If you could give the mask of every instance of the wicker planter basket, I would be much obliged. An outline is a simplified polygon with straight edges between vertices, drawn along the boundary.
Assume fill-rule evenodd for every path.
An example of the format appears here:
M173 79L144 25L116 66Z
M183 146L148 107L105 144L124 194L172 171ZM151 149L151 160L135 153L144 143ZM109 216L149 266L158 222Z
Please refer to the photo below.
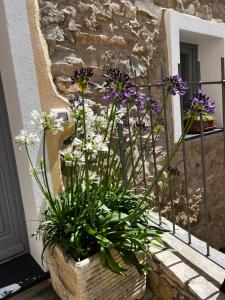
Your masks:
M146 280L145 276L140 276L134 267L130 268L128 272L129 276L125 277L120 275L115 274L102 266L98 254L95 255L78 263L71 259L67 263L65 260L60 247L56 246L53 252L51 251L46 252L46 261L48 265L51 277L52 284L55 291L62 300L128 300L141 299L144 295L146 287ZM114 256L124 265L119 255Z

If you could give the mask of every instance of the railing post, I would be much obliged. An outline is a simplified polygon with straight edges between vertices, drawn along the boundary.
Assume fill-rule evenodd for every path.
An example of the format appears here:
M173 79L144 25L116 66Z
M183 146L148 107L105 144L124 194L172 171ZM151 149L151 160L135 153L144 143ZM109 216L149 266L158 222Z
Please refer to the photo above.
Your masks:
M223 134L224 150L224 164L225 162L225 68L224 57L222 57L221 60L221 74L222 90L222 103L223 119Z
M143 146L142 129L140 122L141 124L140 112L138 106L137 109L138 115L139 131L139 136L140 146L140 150L142 165L143 177L144 183L144 187L147 188L146 172L145 167L145 150ZM137 84L137 79L136 70L134 70L135 83L136 93L140 91L139 90Z
M167 158L169 157L170 153L169 139L168 132L167 112L167 103L165 103L164 108L163 114L164 120L165 139L166 145L166 150ZM172 195L172 189L171 180L169 177L169 197L171 205L171 213L173 228L173 233L174 235L176 231L175 226L175 218L174 203ZM161 69L161 78L162 82L165 75L164 69L162 66ZM166 88L162 87L163 99L165 99L165 89Z
M156 148L155 150L156 144L154 131L153 114L151 108L149 111L150 121L150 125L152 144L151 142L152 147L152 151L154 170L154 176L156 177L158 173L157 165ZM161 210L161 198L159 194L159 186L157 181L155 190L156 192L156 197L158 208L159 221L159 225L163 224L162 223ZM150 78L150 74L148 69L148 96L149 100L151 97L151 93Z
M187 163L186 148L185 141L183 141L182 144L183 161L184 177L184 189L186 204L185 202L187 218L188 230L188 244L191 244L191 233L190 214L190 206L189 199L188 186ZM181 123L182 135L184 132L184 104L183 106L184 99L181 95L180 97L180 105L181 119ZM179 77L181 74L180 67L180 63L178 66L179 72Z
M208 225L208 208L207 189L206 171L205 162L205 145L204 130L203 117L201 112L200 114L201 134L201 154L202 170L203 190L203 195L204 215L204 226L206 238L206 255L209 256L210 254L209 242ZM201 78L201 74L200 63L198 60L197 65L198 79L199 83L199 87L201 90L201 82L200 84Z

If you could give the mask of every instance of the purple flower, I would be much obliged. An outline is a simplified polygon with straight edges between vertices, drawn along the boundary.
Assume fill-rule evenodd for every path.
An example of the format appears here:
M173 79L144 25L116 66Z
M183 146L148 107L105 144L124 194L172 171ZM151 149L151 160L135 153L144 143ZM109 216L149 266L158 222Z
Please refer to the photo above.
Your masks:
M87 87L88 85L92 86L95 84L89 80L93 75L93 69L91 68L83 68L83 67L79 70L75 70L74 72L74 76L72 76L72 81L73 83L77 83L82 91L84 91Z
M186 81L185 83L182 78L177 75L173 76L172 76L164 78L162 84L171 95L175 95L178 94L182 96L183 96L187 93L186 92L188 89L186 85Z
M155 113L159 114L161 109L159 101L158 101L151 97L152 98L148 98L146 101L146 108L150 110L155 112Z
M129 101L129 99L134 98L135 93L132 88L135 86L130 82L130 78L128 74L125 73L120 71L119 68L110 68L105 75L102 76L105 78L103 85L105 88L105 94L103 97L104 100L111 101L116 101L118 105L119 104L123 104Z
M149 126L147 126L144 122L140 123L136 122L135 127L143 129L145 131L150 132L150 130L151 130Z
M131 83L129 75L123 72L121 72L119 68L110 68L105 75L102 76L105 78L104 86L105 88L105 94L103 97L104 100L109 101L115 101L117 105L123 105L127 104L136 105L139 110L143 109L145 105L145 98L141 92L134 89L135 85Z
M205 114L209 114L211 115L215 113L215 103L211 98L206 96L206 94L203 94L203 93L200 89L197 94L195 94L193 99L189 100L191 101L191 110L196 111L194 112Z
M80 105L82 101L80 97L78 96L73 96L75 97L70 97L68 100L71 105L77 104Z
M102 76L105 78L104 86L107 87L113 87L118 91L122 91L125 86L127 88L133 86L130 82L130 78L129 75L123 72L121 72L119 68L109 68L111 69L107 70L107 73Z
M138 109L140 110L144 109L146 99L145 98L143 94L142 95L140 91L138 91L134 93L135 94L131 96L134 98L134 102Z

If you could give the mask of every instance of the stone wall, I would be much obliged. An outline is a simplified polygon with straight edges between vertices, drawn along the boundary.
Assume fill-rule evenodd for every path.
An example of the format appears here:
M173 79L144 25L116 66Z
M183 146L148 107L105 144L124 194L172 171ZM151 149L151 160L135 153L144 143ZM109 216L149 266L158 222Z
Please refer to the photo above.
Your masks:
M83 65L93 67L97 80L104 70L110 66L119 66L128 72L132 64L136 69L138 76L146 76L148 66L152 65L152 61L157 49L161 43L159 33L160 25L156 16L153 12L144 9L140 9L135 5L135 1L108 1L104 0L100 1L47 1L41 0L40 3L42 31L45 37L49 47L49 53L52 63L52 75L60 92L66 94L65 86L70 82L70 77L73 73L74 69ZM162 54L162 58L158 57L157 64L165 65L165 58Z
M119 66L127 70L133 65L136 69L139 76L146 76L147 68L150 67L152 79L157 80L160 75L159 66L167 66L167 55L165 34L163 22L163 8L172 8L184 13L197 16L209 20L213 18L220 22L225 21L225 10L224 6L220 0L202 1L194 0L144 0L140 1L130 0L119 0L115 1L107 0L99 0L101 1L89 0L78 1L70 0L39 0L41 16L41 28L49 47L49 53L52 64L52 74L60 92L66 94L67 90L66 88L69 82L74 69L83 65L94 67L96 78L100 75L104 69L110 66Z
M69 88L71 81L70 77L75 69L81 66L93 66L96 82L100 81L100 77L106 68L113 66L118 66L128 71L131 65L135 67L139 78L145 78L149 67L152 82L160 79L160 66L168 66L167 51L163 12L163 8L171 8L180 12L209 20L213 19L219 22L225 22L225 6L222 0L120 0L113 1L109 0L84 0L80 1L70 0L39 0L40 12L40 21L42 32L48 44L53 79L60 94L66 96L70 93ZM223 148L222 133L206 137L206 159L209 212L209 242L218 249L225 247L225 218L224 213L225 203L223 198L225 194L225 178L223 160ZM199 144L200 139L187 142L188 162L188 179L190 196L197 189L202 187L201 161ZM178 168L180 175L175 181L175 191L183 193L183 177L182 155L178 154L173 164ZM192 225L194 231L200 238L205 238L203 211L204 207L202 200L200 204L201 213L198 222ZM170 122L170 132L172 132L172 122ZM170 113L169 121L173 117Z
M225 299L225 294L220 291L220 287L223 281L225 275L225 271L207 258L185 244L170 234L165 234L164 239L167 244L173 248L173 250L170 249L162 251L152 247L151 250L153 254L153 261L149 260L148 264L151 266L153 271L148 274L147 279L147 285L153 293L152 300L183 300L218 299L222 300ZM224 260L224 255L214 249L213 255L222 261ZM199 240L196 239L192 242L199 247L203 246Z
M207 190L208 216L208 236L210 245L217 249L225 248L225 217L224 213L225 209L224 199L225 193L225 176L224 153L223 132L205 136L205 146L204 150L205 154L205 162L206 174ZM203 189L202 165L201 154L201 142L199 137L185 142L187 158L187 170L188 176L187 178L189 195L191 200L198 189ZM200 211L196 221L192 225L192 233L193 233L200 238L206 240L206 233L204 225L205 221L204 199L201 196L199 203L200 207ZM179 175L175 180L174 189L178 192L184 191L184 172L183 155L180 151L174 161L174 166L177 167Z

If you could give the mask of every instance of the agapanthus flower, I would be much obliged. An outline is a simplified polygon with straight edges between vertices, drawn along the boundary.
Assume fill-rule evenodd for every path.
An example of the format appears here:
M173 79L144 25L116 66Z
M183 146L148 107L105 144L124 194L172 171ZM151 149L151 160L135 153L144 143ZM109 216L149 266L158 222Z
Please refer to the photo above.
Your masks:
M151 98L146 99L145 104L147 109L148 109L155 112L155 113L159 114L161 109L159 101L158 101L151 97Z
M84 150L85 150L90 153L97 154L97 152L107 152L108 150L107 142L105 141L103 136L99 134L95 134L93 133L92 137L90 137L84 146Z
M187 90L188 90L188 87L186 86L186 82L180 77L177 75L173 75L175 76L172 76L164 78L162 84L171 95L175 95L177 94L181 96L183 96L185 95Z
M29 146L34 146L38 144L40 141L37 135L33 133L27 133L27 131L25 130L21 130L18 136L15 137L15 141L17 145L18 145L21 150L23 146L24 147Z
M74 75L72 76L72 80L73 84L76 83L77 83L79 87L82 92L86 89L88 85L90 86L94 86L94 83L90 81L90 79L93 75L93 69L91 68L83 68L83 66L80 70L76 70L74 71Z
M79 95L75 95L77 96L72 96L68 98L68 102L72 105L70 106L79 106L81 104L82 100Z
M115 120L116 124L123 124L127 111L128 110L124 107L120 107L120 109L117 109L116 112Z
M120 104L125 104L123 103L127 102L130 97L134 96L134 92L131 88L135 86L130 82L130 78L129 75L123 72L121 72L119 68L110 68L107 72L103 77L105 78L105 83L104 81L103 85L105 88L105 94L103 98L104 100L112 102L115 101Z
M31 122L34 126L42 131L47 131L52 133L55 134L59 131L63 131L63 127L62 126L63 120L61 119L57 119L57 118L54 112L47 113L45 112L38 113L37 111L33 111L31 114L32 119Z
M106 129L107 127L108 122L106 118L104 116L98 115L97 115L94 120L92 126L95 129L101 131Z
M77 148L81 148L83 144L82 140L78 139L80 138L75 137L74 138L71 145Z
M198 92L198 93L195 94L193 99L191 99L191 110L196 112L199 113L201 112L203 114L209 114L211 115L215 113L215 103L211 98L206 96L200 89Z
M132 97L134 98L134 102L139 110L145 109L144 108L146 99L143 94L139 91L137 91L137 93L136 91Z
M117 91L122 91L124 86L129 85L127 86L132 86L130 82L130 78L129 75L123 72L121 72L119 68L109 68L111 69L107 70L107 73L102 76L105 78L104 87L110 87L113 85Z
M100 180L100 178L97 174L97 173L93 171L89 171L89 181L96 184L99 184Z
M80 149L78 150L71 145L65 149L60 151L60 154L61 158L65 164L66 166L71 167L77 165L75 164L82 165L83 165L85 161L84 155L82 151Z
M140 128L145 131L150 132L150 130L151 130L149 126L147 126L144 122L140 123L136 122L135 127Z

